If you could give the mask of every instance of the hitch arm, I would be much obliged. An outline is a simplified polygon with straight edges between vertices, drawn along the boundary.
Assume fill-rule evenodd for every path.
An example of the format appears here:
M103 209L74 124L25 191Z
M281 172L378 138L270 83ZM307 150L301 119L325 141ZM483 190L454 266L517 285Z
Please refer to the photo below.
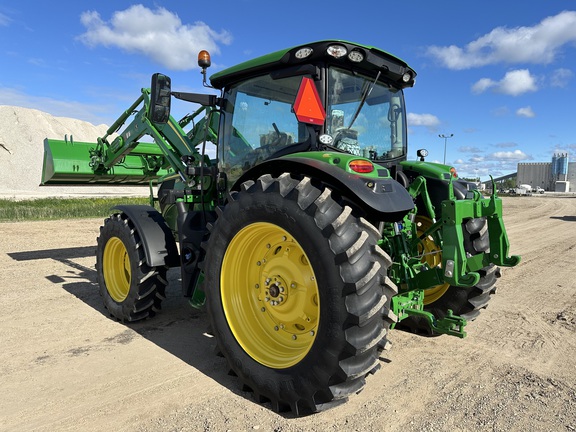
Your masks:
M478 283L479 279L478 270L492 263L497 265L510 267L516 265L521 261L519 256L509 256L509 243L502 217L502 202L495 194L488 198L482 198L478 191L474 191L474 198L465 200L449 199L442 202L443 244L443 267L445 280L452 285L461 286L472 286ZM469 219L483 217L487 219L488 233L490 244L490 253L481 253L471 257L467 256L464 249L463 222Z
M438 320L432 313L423 310L411 309L407 309L406 312L409 315L421 317L427 320L433 332L439 334L445 334L462 338L466 337L467 333L463 330L467 323L466 319L462 317L453 314L453 311L449 309L444 317Z

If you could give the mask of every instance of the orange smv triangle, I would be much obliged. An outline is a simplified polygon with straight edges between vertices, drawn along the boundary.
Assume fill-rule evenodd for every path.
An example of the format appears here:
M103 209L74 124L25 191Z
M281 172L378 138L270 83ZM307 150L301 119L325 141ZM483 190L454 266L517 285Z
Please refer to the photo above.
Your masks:
M311 78L303 77L294 105L294 111L299 122L318 125L322 125L326 119L326 114L318 93L313 81Z

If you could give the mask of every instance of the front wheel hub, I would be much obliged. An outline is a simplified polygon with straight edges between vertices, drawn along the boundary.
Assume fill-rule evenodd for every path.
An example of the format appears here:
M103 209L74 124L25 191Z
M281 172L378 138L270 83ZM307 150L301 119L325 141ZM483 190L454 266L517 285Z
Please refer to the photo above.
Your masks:
M270 295L275 298L277 298L280 294L280 287L278 283L274 283L269 289Z
M128 296L131 283L131 266L129 256L126 247L120 238L113 237L109 239L104 248L102 265L105 284L109 294L114 301L120 303L124 301Z

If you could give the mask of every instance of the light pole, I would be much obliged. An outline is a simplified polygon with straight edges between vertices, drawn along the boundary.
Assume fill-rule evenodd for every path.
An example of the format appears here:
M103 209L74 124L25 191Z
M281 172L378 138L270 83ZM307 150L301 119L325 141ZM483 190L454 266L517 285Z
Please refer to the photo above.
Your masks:
M447 139L452 137L455 135L451 133L452 134L447 135L443 134L439 134L439 137L444 139L444 159L443 163L445 164L446 158L446 149Z

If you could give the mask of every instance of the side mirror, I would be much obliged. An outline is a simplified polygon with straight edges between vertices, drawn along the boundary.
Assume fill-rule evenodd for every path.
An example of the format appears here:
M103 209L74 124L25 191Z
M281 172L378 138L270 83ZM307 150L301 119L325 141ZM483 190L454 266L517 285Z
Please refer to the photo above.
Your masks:
M149 115L148 113L150 121L161 124L167 123L170 115L171 101L171 81L170 77L159 73L156 73L152 75Z

